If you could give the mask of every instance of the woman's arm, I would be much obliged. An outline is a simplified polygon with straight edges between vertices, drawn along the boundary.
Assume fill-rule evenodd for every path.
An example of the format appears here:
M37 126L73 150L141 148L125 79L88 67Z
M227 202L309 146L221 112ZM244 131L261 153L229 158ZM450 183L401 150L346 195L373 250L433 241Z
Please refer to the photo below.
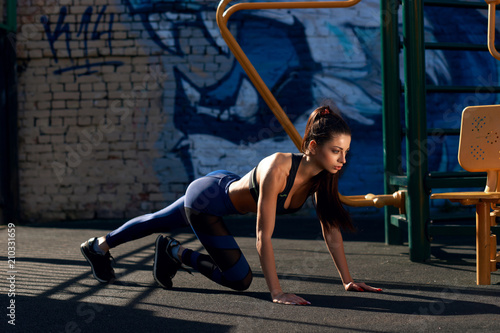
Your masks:
M341 232L338 228L332 227L327 231L321 222L322 230L325 242L340 276L345 289L345 290L350 291L368 291L377 292L382 291L382 289L370 287L364 283L355 283L352 278L350 274L345 254L343 240Z
M326 230L322 223L322 229L325 242L340 276L344 286L354 281L351 276L349 271L345 254L342 235L339 229L333 227L329 230Z
M257 215L256 232L257 236L256 245L265 279L272 297L273 302L287 304L308 304L310 303L300 297L293 294L286 294L282 291L277 274L273 247L271 240L275 225L276 205L276 199L278 195L283 189L286 183L287 174L283 172L283 169L280 165L279 161L275 161L269 164L259 164L260 181L259 198L257 205Z
M275 225L276 200L273 200L273 192L272 187L274 187L273 181L269 180L270 177L266 177L267 179L261 180L261 186L257 209L256 233L257 237L256 241L256 245L265 279L272 297L274 297L282 292L282 290L277 275L275 261L274 252L271 240ZM262 190L263 186L266 190Z

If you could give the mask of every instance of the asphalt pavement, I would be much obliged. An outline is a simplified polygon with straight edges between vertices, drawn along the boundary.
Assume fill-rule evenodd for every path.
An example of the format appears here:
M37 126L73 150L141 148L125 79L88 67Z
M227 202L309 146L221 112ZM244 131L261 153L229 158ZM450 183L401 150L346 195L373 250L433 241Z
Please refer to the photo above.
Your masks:
M358 234L345 235L345 249L351 274L355 280L383 289L383 293L346 292L323 241L317 221L300 217L278 220L273 242L280 281L285 291L298 294L313 304L306 306L277 305L271 302L255 247L255 223L252 218L230 219L228 225L249 262L254 274L253 284L246 292L236 292L217 285L196 272L191 275L183 271L176 273L173 290L165 290L155 284L152 274L155 235L122 245L112 250L118 279L112 284L101 284L92 277L89 266L80 252L80 244L91 237L103 235L119 225L120 221L83 221L21 226L16 226L12 234L5 225L0 228L1 259L0 284L1 332L193 332L353 332L500 332L500 271L492 273L492 285L478 287L475 282L475 251L473 238L440 240L432 244L432 258L424 264L409 261L408 245L388 246L383 243L383 226L380 218L357 218ZM187 247L200 250L200 243L188 228L172 234ZM8 253L8 245L14 245L14 252Z

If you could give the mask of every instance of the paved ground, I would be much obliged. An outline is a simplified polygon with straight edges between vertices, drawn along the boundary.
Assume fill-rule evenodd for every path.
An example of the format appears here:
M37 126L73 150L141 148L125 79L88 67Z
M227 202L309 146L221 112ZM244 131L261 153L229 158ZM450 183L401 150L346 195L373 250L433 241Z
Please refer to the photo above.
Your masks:
M407 246L384 246L381 221L359 221L360 233L346 236L345 246L351 272L355 279L384 289L383 294L345 292L319 233L319 224L303 219L279 220L273 243L282 285L286 291L296 293L311 301L312 305L303 307L278 305L271 302L258 262L252 220L245 219L228 222L252 268L255 276L252 286L245 292L233 292L218 286L197 273L193 275L180 271L174 280L174 289L168 292L156 286L152 274L155 235L113 249L119 281L110 285L102 285L92 278L89 267L80 253L79 244L92 236L98 236L115 227L117 223L100 221L61 223L52 225L16 227L15 298L8 296L7 229L0 229L1 259L4 263L0 272L1 306L2 310L0 332L190 332L194 330L201 332L352 332L500 332L500 272L492 273L492 286L475 286L474 240L454 244L446 241L433 244L433 258L426 264L409 262ZM191 248L199 248L199 244L188 229L183 229L176 237ZM15 327L8 324L9 302L15 300Z

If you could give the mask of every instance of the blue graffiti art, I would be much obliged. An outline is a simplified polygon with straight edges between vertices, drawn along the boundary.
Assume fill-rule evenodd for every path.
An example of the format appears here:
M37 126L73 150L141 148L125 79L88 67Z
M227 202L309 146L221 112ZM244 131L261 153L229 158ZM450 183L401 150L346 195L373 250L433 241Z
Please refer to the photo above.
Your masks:
M180 155L190 180L197 176L192 163L192 159L185 139L194 134L205 134L224 139L237 144L251 144L263 139L256 134L260 129L268 127L276 120L262 99L258 98L258 108L249 114L235 107L243 85L249 85L249 80L241 67L234 58L231 68L216 84L199 86L178 68L173 68L176 84L174 119L175 127L185 135L172 150ZM312 107L312 76L321 69L321 65L312 59L305 37L303 24L296 20L290 25L272 19L245 14L237 14L232 22L232 28L238 31L238 41L245 49L248 56L256 68L262 69L261 76L292 120L297 118ZM193 1L178 1L174 2L158 1L127 1L132 15L140 15L145 28L157 45L170 54L180 56L184 55L178 40L180 29L188 26L199 30L204 37L207 46L215 48L219 54L225 55L229 59L229 54L218 46L200 17L191 21L172 21L172 41L166 41L160 38L157 31L152 28L149 18L151 14L169 12L190 14L198 16L205 10L215 11L215 5L202 5ZM273 137L277 140L284 140L286 134L278 123L265 139ZM196 100L188 96L187 90L195 92ZM275 41L279 40L279 48L269 48Z
M356 171L346 170L343 183L355 192L362 188L367 191L381 192L383 181L381 61L379 8L377 0L366 0L358 7L341 12L315 11L291 11L269 14L248 11L235 13L229 22L229 27L238 42L296 126L301 126L304 116L324 98L333 100L348 120L354 133L350 163L356 165ZM175 127L183 136L171 151L178 153L190 180L199 176L210 166L225 164L237 165L236 154L229 149L241 147L240 154L246 153L244 148L265 150L267 143L286 141L286 134L276 126L271 126L274 116L256 92L242 69L221 42L217 27L213 25L217 3L200 0L172 1L140 0L124 0L132 16L138 16L151 39L164 51L167 57L189 57L188 50L181 48L183 29L189 28L203 39L203 47L220 57L226 57L228 66L220 66L217 80L204 80L202 67L196 74L185 67L173 66L175 82L175 101L173 107ZM497 65L487 52L426 50L427 84L433 85L498 86ZM440 42L485 44L487 20L480 11L433 7L426 9L426 41ZM467 105L494 104L498 99L498 94L476 93L429 93L427 97L427 119L429 128L459 129L460 111ZM436 135L429 137L429 170L434 171L456 171L460 169L456 157L458 136ZM255 135L261 128L276 128L266 137ZM211 140L229 147L213 151ZM156 170L168 177L160 165ZM171 131L170 124L165 126L165 132ZM463 22L457 27L456 21Z
M163 50L173 55L185 55L179 44L179 33L181 29L189 27L199 27L203 33L204 38L213 46L220 50L212 37L205 28L201 15L202 11L215 10L214 5L207 5L205 0L204 3L193 0L172 0L168 1L162 0L124 0L127 6L131 15L140 17L142 24L152 40ZM167 42L160 37L158 29L155 29L150 19L151 14L163 14L166 13L182 13L195 15L197 19L190 21L180 21L167 18L162 18L172 25L169 28L172 34L171 39Z
M89 59L88 48L88 40L99 40L103 35L107 35L108 45L112 55L112 47L111 43L112 37L112 27L114 19L114 13L109 14L108 29L101 32L97 31L99 25L104 18L105 12L108 6L103 6L97 14L96 20L93 24L93 29L89 37L89 27L92 22L93 8L89 6L82 15L78 31L76 37L83 35L85 64L83 65L76 65L63 68L54 71L54 74L62 74L63 72L85 70L76 75L78 76L90 75L98 72L91 69L104 66L113 66L115 69L124 63L120 61L104 61L91 63ZM53 33L51 27L51 22L47 16L42 16L40 20L43 25L50 47L53 56L56 64L58 61L57 51L54 46L55 42L64 34L67 52L71 62L74 62L71 51L70 44L72 37L69 24L64 21L67 15L67 7L63 6L60 10L58 20Z
M447 86L445 85L475 87L473 93L447 92L429 92L426 97L427 111L427 121L429 129L437 129L437 135L441 129L460 129L461 112L466 106L473 105L498 104L498 95L488 90L487 86L499 85L498 76L497 62L489 53L485 47L482 51L450 50L441 51L449 70L446 75L440 75L437 70L427 72L427 84L432 85ZM478 11L462 8L431 7L425 10L426 17L432 24L431 30L435 42L461 43L477 45L485 45L487 40L487 19ZM458 163L457 156L459 140L457 135L438 135L429 138L429 171L463 171ZM456 19L460 19L462 23L458 25L454 24Z

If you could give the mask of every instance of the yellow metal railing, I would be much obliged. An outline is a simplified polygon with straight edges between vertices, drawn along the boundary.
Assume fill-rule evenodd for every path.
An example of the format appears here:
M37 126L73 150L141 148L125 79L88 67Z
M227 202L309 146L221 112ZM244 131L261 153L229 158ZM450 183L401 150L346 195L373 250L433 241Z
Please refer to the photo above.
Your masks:
M496 9L496 5L500 3L500 0L485 0L485 1L488 5L488 48L490 53L495 59L500 60L500 53L496 50L495 43L495 33Z
M287 133L299 150L301 150L301 142L302 138L269 89L255 69L227 27L227 23L230 16L236 12L242 10L277 9L312 8L336 8L353 6L361 1L359 0L337 1L313 2L279 2L245 3L239 3L232 6L226 10L227 5L233 0L222 0L219 4L217 11L217 22L222 36L230 49L264 100Z
M282 9L328 8L344 8L354 6L362 0L332 1L285 2L268 2L238 3L226 9L227 5L233 0L222 0L219 4L217 11L217 22L222 36L231 51L244 70L259 93L296 146L300 152L302 138L276 99L253 66L227 27L228 20L236 11L245 10ZM391 195L375 195L371 194L356 196L344 196L339 194L340 198L344 204L351 206L358 207L369 206L382 207L386 205L392 205L399 208L400 212L404 212L405 206L405 197L403 191L398 191Z

